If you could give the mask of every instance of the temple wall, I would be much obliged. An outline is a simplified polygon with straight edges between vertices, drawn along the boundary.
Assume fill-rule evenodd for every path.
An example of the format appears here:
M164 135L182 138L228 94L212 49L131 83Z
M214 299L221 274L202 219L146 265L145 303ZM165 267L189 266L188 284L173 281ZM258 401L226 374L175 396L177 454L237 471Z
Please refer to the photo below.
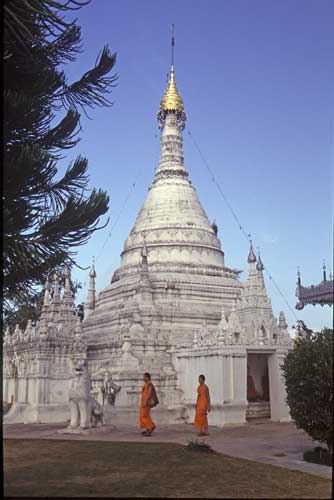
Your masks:
M198 378L200 374L204 374L206 378L205 382L208 386L210 391L211 405L211 412L209 415L209 421L211 425L223 426L229 424L238 424L245 423L246 409L247 405L246 392L246 352L234 353L215 352L209 350L198 352L189 350L187 352L176 354L175 364L179 380L179 386L182 390L184 394L184 401L188 411L188 421L192 423L194 419L197 396Z
M15 346L7 347L4 362L3 397L9 404L13 399L13 405L4 418L5 423L30 422L65 422L69 417L69 390L73 374L73 358L76 354L75 347L66 340L45 339L44 344L31 342L20 343Z
M214 349L201 350L203 351L189 350L175 354L175 365L178 376L179 386L184 394L184 401L188 411L188 419L191 423L194 418L197 395L198 376L203 373L206 378L205 383L209 386L212 410L209 416L209 421L212 425L223 426L231 423L236 424L245 422L247 404L247 356L246 351L228 353ZM285 356L285 352L258 353L261 364L268 363L270 396L271 420L283 422L290 420L289 409L286 402L286 394L284 382L280 366Z
M3 400L9 403L13 400L13 406L5 418L5 422L13 423L18 422L62 422L69 417L69 401L68 397L71 379L58 379L50 377L37 377L21 376L16 378L10 377L5 377L3 381ZM50 417L47 409L50 408Z

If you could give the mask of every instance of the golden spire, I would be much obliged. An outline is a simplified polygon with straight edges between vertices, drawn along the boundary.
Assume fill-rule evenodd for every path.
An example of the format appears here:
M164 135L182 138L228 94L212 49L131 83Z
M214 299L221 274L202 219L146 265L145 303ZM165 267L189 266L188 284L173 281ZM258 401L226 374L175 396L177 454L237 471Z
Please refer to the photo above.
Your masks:
M182 99L178 90L175 83L174 68L172 64L171 68L169 81L164 95L161 100L160 105L160 111L165 111L184 112L184 107Z
M158 115L159 127L162 128L165 120L166 114L169 112L173 112L177 115L181 128L183 129L185 125L186 115L184 109L183 101L179 92L176 86L175 79L173 59L174 59L174 25L172 25L172 61L170 75L168 84L160 103L160 109Z

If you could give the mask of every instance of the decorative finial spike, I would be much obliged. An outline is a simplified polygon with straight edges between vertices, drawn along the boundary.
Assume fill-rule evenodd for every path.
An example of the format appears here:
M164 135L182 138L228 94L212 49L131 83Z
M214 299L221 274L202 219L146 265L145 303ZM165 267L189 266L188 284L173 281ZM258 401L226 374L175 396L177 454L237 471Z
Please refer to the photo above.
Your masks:
M173 68L174 62L174 47L175 43L174 34L174 24L172 24L172 36L171 40L172 54L172 61L171 63Z
M64 275L65 279L64 288L64 293L63 297L65 302L70 303L72 300L71 281L71 274L70 269L67 263L64 266Z
M47 275L44 287L44 306L49 305L50 301L49 283L49 279Z
M57 273L54 273L53 278L53 301L54 303L58 301L60 298L60 285L59 281L60 281L59 277Z
M93 255L92 264L92 265L89 275L89 277L95 279L96 277L95 264L95 260Z
M158 114L158 124L160 129L164 128L166 117L168 113L174 113L177 117L179 126L182 131L185 128L186 116L182 99L180 94L176 86L175 80L174 67L174 47L175 43L174 34L174 23L172 26L171 48L172 50L172 61L171 68L166 90L160 102L160 108Z
M250 249L248 257L248 263L255 263L257 259L256 260L256 256L253 249L252 241L250 238Z
M261 258L260 251L258 251L258 260L256 268L258 271L262 271L264 270L264 266Z
M86 302L84 306L84 319L88 319L87 318L95 308L95 303L96 299L95 294L95 283L96 273L94 265L94 256L92 266L89 273L89 284Z
M287 330L288 326L288 325L286 321L285 315L283 311L280 311L279 317L279 321L278 325L280 330L283 331Z
M327 280L326 273L326 269L325 258L323 261L323 280L325 281Z
M300 288L301 284L301 279L300 268L298 265L297 270L297 284Z

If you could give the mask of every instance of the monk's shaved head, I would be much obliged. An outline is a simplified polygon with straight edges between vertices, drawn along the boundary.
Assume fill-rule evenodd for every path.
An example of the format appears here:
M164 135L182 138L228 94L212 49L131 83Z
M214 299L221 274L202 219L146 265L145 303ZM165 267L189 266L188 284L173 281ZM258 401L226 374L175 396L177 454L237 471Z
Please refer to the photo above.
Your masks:
M200 379L204 382L205 381L205 377L202 373L199 377L199 379Z

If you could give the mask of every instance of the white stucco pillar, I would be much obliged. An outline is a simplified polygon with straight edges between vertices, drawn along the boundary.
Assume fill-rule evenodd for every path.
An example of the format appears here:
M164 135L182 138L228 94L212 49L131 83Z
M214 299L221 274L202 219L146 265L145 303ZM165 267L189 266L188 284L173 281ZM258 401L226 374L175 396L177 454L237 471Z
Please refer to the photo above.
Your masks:
M223 356L222 359L223 381L223 403L230 403L233 399L233 364L232 355L228 356Z
M18 400L18 378L12 377L7 379L7 388L8 386L7 393L7 401L10 402L11 402L13 398L13 402L19 401Z
M286 393L283 375L281 368L285 355L285 353L274 353L268 357L269 386L270 390L270 397L271 419L273 421L283 422L290 421L291 419L288 406L286 402Z
M9 381L7 377L3 374L3 400L4 402L8 402L8 391Z
M225 372L227 378L224 383L225 391L223 409L223 425L236 424L242 424L246 422L246 410L247 406L246 395L246 374L247 368L246 355L245 353L239 354L234 354L225 358L227 365Z
M18 402L23 403L27 402L26 401L26 381L25 377L20 376L18 379Z
M233 376L234 396L234 400L238 402L247 403L247 356L245 353L239 354L233 354Z

